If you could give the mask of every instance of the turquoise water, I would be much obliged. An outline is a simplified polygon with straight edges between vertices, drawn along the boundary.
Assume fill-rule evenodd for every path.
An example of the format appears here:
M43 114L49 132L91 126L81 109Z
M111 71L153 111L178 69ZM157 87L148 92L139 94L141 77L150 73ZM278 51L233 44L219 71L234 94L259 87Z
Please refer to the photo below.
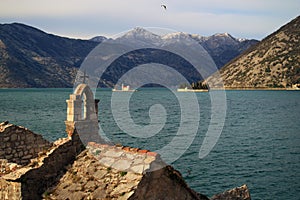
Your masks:
M247 183L253 199L299 199L300 189L300 91L226 91L227 114L224 128L217 144L207 157L203 159L198 158L199 151L210 120L210 102L209 93L197 93L200 107L200 125L196 136L192 144L182 156L171 165L180 171L190 186L195 190L208 196ZM60 137L65 137L64 128L64 121L66 117L66 101L73 89L0 89L0 121L7 120L15 124L27 127L35 132L39 133L49 140L53 141ZM100 99L99 112L100 126L107 137L113 141L125 145L136 146L154 151L168 144L177 133L180 121L181 112L178 101L173 93L164 89L144 89L132 95L130 102L130 113L135 123L142 126L149 124L151 120L149 116L150 105L159 104L163 105L167 113L166 123L158 134L149 138L135 138L123 132L115 122L111 110L111 92L107 90L97 90L96 97ZM186 142L183 137L182 143Z

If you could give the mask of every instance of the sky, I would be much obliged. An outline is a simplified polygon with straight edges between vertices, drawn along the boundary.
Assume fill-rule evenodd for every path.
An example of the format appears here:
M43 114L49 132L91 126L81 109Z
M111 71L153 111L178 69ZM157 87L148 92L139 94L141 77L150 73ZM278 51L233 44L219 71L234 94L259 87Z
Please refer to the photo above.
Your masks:
M299 15L300 8L300 4L299 0L193 0L62 0L0 0L0 24L7 23L18 22L33 26L49 33L74 38L89 39L95 36L101 35L109 37L136 27L154 27L163 28L205 36L226 32L237 38L258 39L262 39ZM161 7L162 4L166 5L167 9Z

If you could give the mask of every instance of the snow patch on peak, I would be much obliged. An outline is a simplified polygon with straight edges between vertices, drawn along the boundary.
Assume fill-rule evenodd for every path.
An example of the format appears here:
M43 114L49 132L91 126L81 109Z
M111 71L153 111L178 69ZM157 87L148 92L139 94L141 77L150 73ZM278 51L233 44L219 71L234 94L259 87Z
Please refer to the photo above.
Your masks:
M240 42L243 42L247 40L246 38L238 38L236 39Z
M130 32L144 33L149 32L147 30L141 27L136 27L131 31Z
M160 36L157 35L145 29L140 27L137 27L132 30L126 33L126 34L121 37L126 38L137 38L154 39L160 39Z
M233 38L229 33L225 32L226 33L217 33L212 36L214 37L228 37Z
M182 32L177 32L173 33L167 34L162 37L162 39L171 39L186 38L190 38L190 34Z

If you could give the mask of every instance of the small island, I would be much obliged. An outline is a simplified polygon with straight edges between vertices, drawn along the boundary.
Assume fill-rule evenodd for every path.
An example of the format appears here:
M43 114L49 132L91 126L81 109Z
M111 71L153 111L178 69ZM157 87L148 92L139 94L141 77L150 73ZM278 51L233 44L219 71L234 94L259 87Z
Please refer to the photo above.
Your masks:
M119 89L118 90L117 85L111 90L114 92L133 92L137 90L133 89L130 89L130 86L129 85L125 86L123 83L121 86L121 89Z
M177 90L177 92L208 92L209 90L208 84L203 81L199 81L197 82L193 82L191 85L187 84L181 84Z

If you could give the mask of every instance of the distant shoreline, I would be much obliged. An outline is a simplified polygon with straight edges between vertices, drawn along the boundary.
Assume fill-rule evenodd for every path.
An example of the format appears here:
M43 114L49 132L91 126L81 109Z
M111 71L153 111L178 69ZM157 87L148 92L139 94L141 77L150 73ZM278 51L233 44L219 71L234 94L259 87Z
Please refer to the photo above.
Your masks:
M190 89L186 90L182 89L178 89L175 91L182 92L204 92L222 90L234 90L249 91L253 90L254 91L260 91L258 90L267 91L300 91L300 88L262 88L244 87L226 87L222 88L220 87L218 88L211 88L208 90L194 90ZM14 89L18 90L22 89L26 90L29 89L74 89L71 87L62 88L58 87L59 88L51 87L47 88L31 87L27 87L21 88L23 87L17 88L19 87L14 87L8 88L10 87L5 87L1 88L0 86L0 90ZM142 89L151 88L158 88L162 89L165 87L146 87ZM104 89L111 90L111 88L102 88L100 87L96 89Z
M268 88L260 87L262 88L246 87L226 87L222 88L210 88L210 90L246 90L244 91L253 90L261 90L266 91L270 90L275 91L300 91L300 88Z
M191 89L183 88L185 89L180 88L176 90L178 91L176 92L207 92L210 90L204 89Z

